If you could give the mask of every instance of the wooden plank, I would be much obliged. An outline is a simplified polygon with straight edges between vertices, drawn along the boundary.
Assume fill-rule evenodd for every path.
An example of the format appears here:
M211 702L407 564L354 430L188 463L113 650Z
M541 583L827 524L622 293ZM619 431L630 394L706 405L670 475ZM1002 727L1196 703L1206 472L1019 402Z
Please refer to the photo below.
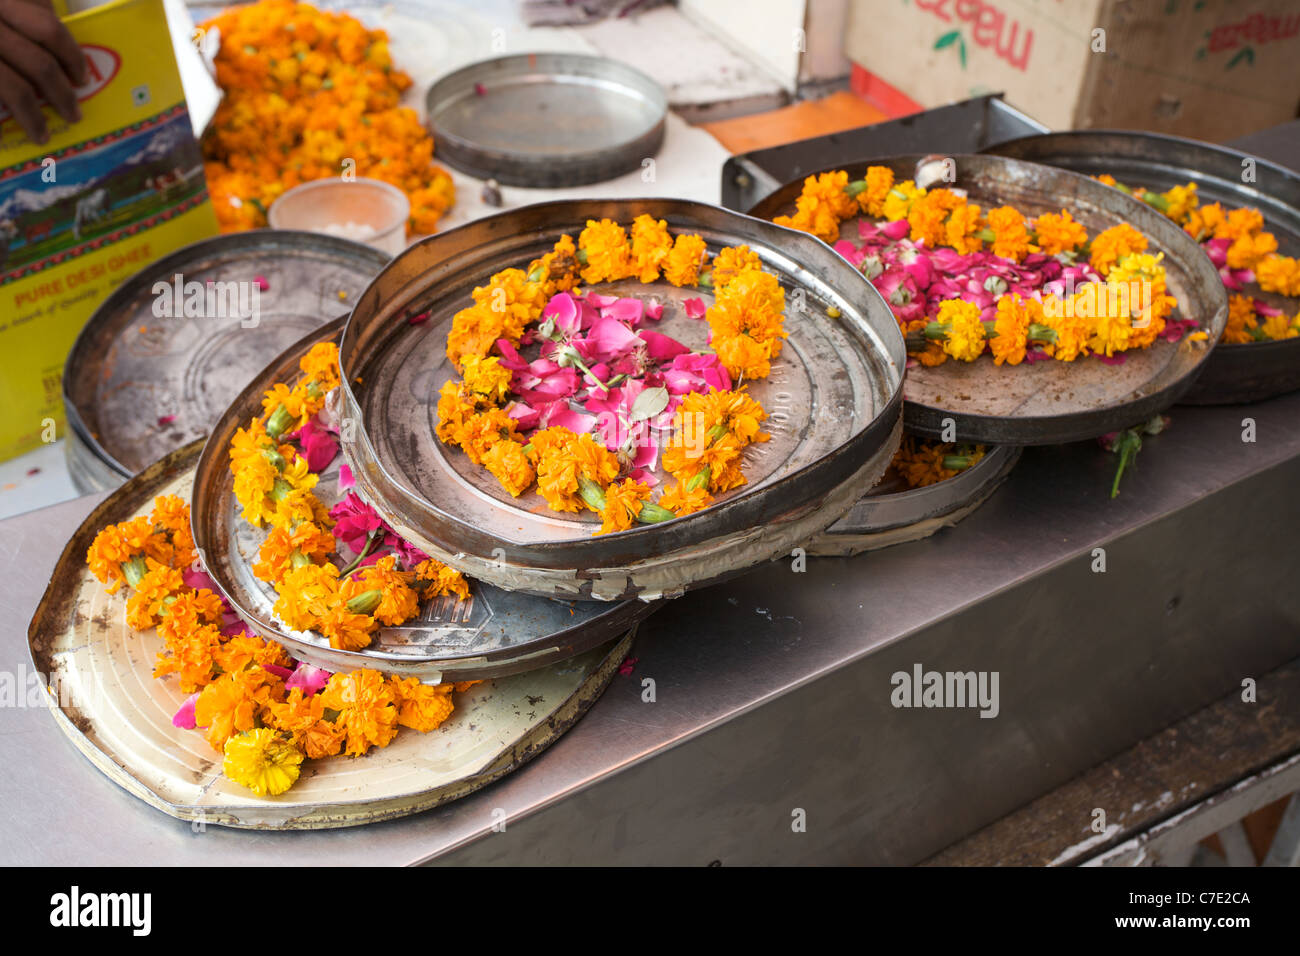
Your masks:
M847 91L838 91L821 99L806 101L764 113L707 123L702 126L734 154L875 124L889 118L885 113Z
M1300 753L1300 659L1258 678L1256 703L1245 703L1236 692L1197 712L933 856L922 865L1047 865L1080 862L1143 832L1259 772ZM1097 808L1105 812L1106 833L1100 834L1091 829Z

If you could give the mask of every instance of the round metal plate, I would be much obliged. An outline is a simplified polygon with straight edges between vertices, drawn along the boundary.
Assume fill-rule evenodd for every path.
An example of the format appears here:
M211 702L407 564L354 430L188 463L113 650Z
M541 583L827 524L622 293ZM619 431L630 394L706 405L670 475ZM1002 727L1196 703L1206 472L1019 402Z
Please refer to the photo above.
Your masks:
M1230 207L1255 207L1264 215L1267 229L1277 237L1280 255L1300 257L1300 175L1284 167L1232 149L1168 135L1126 131L1090 130L1032 136L995 145L986 152L1068 169L1087 175L1109 174L1125 185L1162 191L1194 181L1202 203L1220 202ZM1256 401L1300 389L1300 338L1243 344L1219 343L1192 388L1179 399L1183 404L1225 404ZM1264 292L1252 284L1247 293L1291 314L1298 307L1295 299ZM1243 181L1248 172L1252 181Z
M1145 420L1170 406L1193 385L1212 348L1183 340L1175 344L1161 340L1149 348L1126 353L1123 365L1108 365L1093 357L1069 363L1049 361L1005 367L984 359L969 363L950 361L935 367L909 366L904 384L905 424L910 431L932 438L944 437L946 419L954 421L957 441L1018 445L1050 444L1091 438ZM1195 318L1215 342L1227 321L1227 298L1216 270L1194 241L1173 222L1137 200L1085 176L1052 167L988 155L955 155L957 186L984 208L1010 204L1030 216L1067 209L1093 233L1127 221L1149 238L1151 251L1164 252L1169 288L1179 301L1175 316ZM783 186L749 212L765 219L792 212L803 183L802 179ZM872 165L889 166L898 178L912 178L920 155L863 160L846 166L853 175ZM818 172L847 168L844 164Z
M727 576L800 545L839 517L883 472L897 444L903 341L885 302L841 257L811 237L703 204L674 200L560 202L535 205L481 220L423 241L395 259L362 296L345 331L340 352L347 400L343 414L361 423L343 447L361 488L395 528L425 550L475 577L511 589L556 596L653 599ZM768 412L771 441L746 449L746 484L698 514L595 538L595 517L555 513L535 491L513 500L490 475L435 438L437 392L453 373L444 353L453 313L469 304L471 289L504 268L524 264L547 251L565 232L576 237L587 220L607 218L627 224L641 212L666 221L672 232L700 233L714 254L724 245L748 244L786 287L788 341L770 377L749 387ZM601 292L658 297L667 304L660 330L693 347L704 345L708 325L683 316L682 298L710 296L698 290L632 280L599 286ZM407 317L427 311L430 319L413 326Z
M581 185L610 179L635 168L658 151L664 134L667 101L661 88L646 75L626 65L602 57L569 53L534 53L489 59L458 70L434 83L427 93L427 121L434 138L437 159L478 178L493 178L506 185L550 188Z
M557 601L508 591L470 579L470 598L445 597L425 603L420 618L376 632L374 644L362 651L335 650L322 635L288 629L272 613L277 594L269 584L256 578L251 569L267 533L244 522L234 495L227 450L236 430L261 413L260 397L273 383L294 381L298 374L298 361L313 344L339 337L343 321L339 320L301 339L270 364L244 389L214 426L197 466L191 514L196 545L210 574L238 612L264 635L282 643L295 657L334 671L366 667L434 682L488 678L530 670L569 658L613 639L650 614L656 605L627 601L615 605L586 601ZM337 457L313 491L328 508L343 498L345 492L337 487L340 461Z
M260 230L198 241L156 261L121 284L96 310L75 341L64 368L63 389L70 433L68 455L93 459L69 464L83 492L117 484L166 453L206 433L243 386L273 357L308 331L347 313L367 283L390 258L376 249L340 238L295 231ZM179 302L174 293L177 276L183 284ZM202 302L189 296L201 288Z
M341 756L309 761L295 787L277 798L260 798L222 775L221 755L209 747L200 732L174 727L170 719L186 698L173 677L154 679L151 670L163 643L153 629L139 633L126 626L126 591L110 597L85 567L86 547L103 526L149 512L156 494L188 496L199 451L197 441L146 468L102 502L74 534L60 558L27 632L34 668L50 682L52 713L60 729L94 766L121 787L171 817L216 825L255 829L319 829L345 827L400 817L447 803L507 775L562 736L603 693L631 648L631 634L567 661L551 663L524 674L490 680L456 696L454 713L440 728L425 734L403 729L388 747L375 750L362 760Z
M948 479L924 487L895 491L882 484L858 501L848 513L811 542L807 549L809 554L844 556L924 538L964 518L986 500L1006 478L1021 456L1021 447L997 446L992 448L974 465Z

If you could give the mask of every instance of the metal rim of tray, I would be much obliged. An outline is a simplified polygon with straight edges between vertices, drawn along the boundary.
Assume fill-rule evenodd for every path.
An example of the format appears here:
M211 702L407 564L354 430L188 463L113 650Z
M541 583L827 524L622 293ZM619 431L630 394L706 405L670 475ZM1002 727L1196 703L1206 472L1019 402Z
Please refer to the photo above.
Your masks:
M322 636L289 630L271 612L275 591L252 575L251 564L265 534L241 521L233 493L227 453L233 433L261 411L260 398L271 383L295 379L299 360L312 345L340 336L343 320L336 320L287 349L248 385L214 427L196 465L191 520L195 543L205 568L240 616L289 649L295 657L336 672L365 667L433 682L490 678L529 670L577 655L617 637L652 613L657 604L629 601L619 603L559 602L546 598L498 591L471 579L471 600L436 599L422 607L422 617L398 628L380 628L375 645L359 651L333 649ZM327 479L324 475L315 492L328 506ZM427 647L439 647L438 654L419 651ZM494 644L487 636L500 632ZM426 621L427 614L441 619Z
M437 159L480 179L493 178L505 185L554 188L583 185L610 179L641 166L643 160L654 155L663 141L668 103L662 88L641 71L604 57L572 53L531 53L506 56L471 64L436 81L426 93L426 122L434 138ZM644 120L606 137L605 142L585 148L580 134L591 130L570 130L575 149L563 149L551 137L560 138L564 124L541 114L548 103L519 103L515 108L498 106L503 83L531 94L540 86L585 87L589 96L619 97L625 102L611 113L624 115L643 103ZM489 145L483 117L455 114L464 102L481 103L511 126L507 139ZM512 141L509 136L535 137L531 148L524 140Z
M1003 445L989 448L981 459L970 467L949 478L926 486L888 494L869 494L858 501L849 512L829 528L815 541L831 545L853 538L880 534L948 516L963 509L983 502L1008 475L1021 456L1023 448Z
M611 684L633 643L635 627L572 661L490 681L459 694L451 721L427 735L405 729L392 744L359 761L339 755L318 761L287 794L262 799L223 778L219 753L210 749L199 732L174 727L171 716L186 698L173 679L152 677L153 654L164 644L156 635L131 631L124 622L125 595L109 596L84 565L86 549L101 528L147 509L156 494L179 491L199 454L199 439L151 464L114 491L90 513L65 545L27 630L27 650L36 672L46 676L56 726L95 767L121 788L171 817L236 828L309 830L346 827L404 816L439 806L473 792L521 767L569 730Z
M1202 199L1257 207L1264 214L1267 228L1279 237L1279 253L1300 256L1300 174L1280 165L1234 149L1165 134L1117 130L1085 130L1022 137L987 148L983 152L1066 168L1089 176L1108 172L1126 185L1163 189L1195 181ZM1219 343L1193 387L1179 399L1182 404L1227 404L1262 400L1300 388L1300 338L1248 343ZM1254 184L1242 182L1243 162L1254 163ZM1276 304L1281 297L1259 292L1253 293Z
M1177 345L1159 341L1148 349L1126 354L1125 363L1097 371L1100 361L1092 357L1082 361L1094 364L1045 362L1004 368L982 358L973 364L948 362L934 368L909 367L904 383L904 421L909 431L929 438L945 438L945 424L955 423L955 440L1000 445L1041 445L1088 439L1143 421L1173 405L1195 382L1227 321L1227 298L1216 269L1191 238L1171 220L1135 199L1079 173L990 154L948 156L956 163L956 187L966 189L983 205L1008 202L1032 214L1067 208L1091 230L1128 221L1151 241L1151 249L1165 251L1170 292L1179 298L1178 314L1194 316L1211 339L1204 348L1192 348L1185 336ZM990 414L971 410L972 403L1000 399L1009 407L1020 408L1037 398L1044 406L1064 401L1080 406L1064 413L1027 415L1014 413ZM889 166L899 178L911 178L922 155L867 158L810 172L809 176L846 168L855 172L870 165ZM792 211L803 177L787 184L757 204L749 214L767 219ZM1016 376L1035 376L1018 391L1007 386L1017 384ZM1078 390L1100 393L1100 404L1095 394L1074 399ZM1134 387L1121 383L1146 374Z
M344 313L372 276L390 260L386 253L350 240L314 233L284 230L257 230L217 236L187 245L154 262L121 283L96 309L74 342L63 370L62 387L70 435L66 453L89 459L70 466L72 475L89 478L87 491L114 486L165 453L205 434L236 388L258 371L265 361L308 330ZM279 296L283 287L291 297L283 309L270 302L251 326L231 317L158 318L153 312L156 283L173 284L176 274L188 281L254 281L257 276L267 279L268 289L258 296ZM105 406L100 386L111 382L120 358L131 358L141 371L140 379L115 383L114 393L127 388L137 404L153 401L153 407L120 414ZM325 263L331 271L322 274L315 289L317 303L312 303L299 278L282 272L294 263ZM132 332L153 337L145 345L148 354L135 357L121 339ZM256 362L248 368L212 364L236 349L238 357ZM179 357L185 361L172 382L165 380L162 365ZM213 269L228 269L240 262L240 275L212 276ZM157 335L161 323L178 323L167 335ZM204 337L199 322L219 323ZM206 394L213 387L223 390L222 394Z
M729 576L798 545L833 522L883 473L899 440L903 341L896 323L880 295L855 277L848 263L815 238L705 204L676 199L564 201L533 205L471 223L417 243L392 262L363 294L346 327L341 347L345 415L359 423L342 444L359 485L392 526L422 549L482 581L539 595L608 599L675 597L686 589ZM433 437L437 388L451 374L443 353L451 314L470 303L469 291L501 268L519 266L548 250L563 233L577 236L586 220L608 218L626 224L641 212L667 221L671 231L700 233L715 253L720 246L746 242L789 288L802 289L801 307L787 306L788 341L771 378L753 384L752 392L773 413L769 393L789 405L788 417L770 443L759 447L764 475L747 452L751 482L696 515L593 538L594 523L549 511L534 492L513 503L489 475L461 462ZM633 278L627 288L683 297L707 295L699 290L642 286ZM406 317L432 310L430 319L413 326ZM835 447L809 446L834 435ZM836 321L823 316L825 307L840 310Z

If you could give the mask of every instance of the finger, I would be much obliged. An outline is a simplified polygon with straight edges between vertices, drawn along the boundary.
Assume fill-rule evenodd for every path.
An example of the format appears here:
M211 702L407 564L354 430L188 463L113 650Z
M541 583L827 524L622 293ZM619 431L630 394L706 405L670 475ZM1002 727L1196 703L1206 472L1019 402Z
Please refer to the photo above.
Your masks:
M49 138L44 115L38 104L36 92L21 76L0 61L0 100L12 113L20 126L31 140L39 144L44 144Z
M87 81L85 56L67 28L50 8L40 4L24 3L7 3L3 9L3 18L18 31L46 49L55 57L73 85L79 86Z
M0 57L12 68L23 76L66 121L75 122L81 118L80 110L71 81L55 57L42 47L26 39L9 26L0 26Z

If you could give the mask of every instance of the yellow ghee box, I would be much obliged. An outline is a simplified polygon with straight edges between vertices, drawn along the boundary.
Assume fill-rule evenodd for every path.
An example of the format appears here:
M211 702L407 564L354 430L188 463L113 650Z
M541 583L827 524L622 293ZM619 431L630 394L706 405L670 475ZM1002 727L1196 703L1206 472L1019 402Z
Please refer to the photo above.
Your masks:
M0 106L0 460L10 458L62 434L64 419L61 384L64 360L75 338L95 309L121 281L176 248L216 234L217 227L173 52L162 0L118 0L62 18L84 53L90 78L77 92L83 119L71 126L47 106L45 113L51 138L42 146L29 141L9 112Z

